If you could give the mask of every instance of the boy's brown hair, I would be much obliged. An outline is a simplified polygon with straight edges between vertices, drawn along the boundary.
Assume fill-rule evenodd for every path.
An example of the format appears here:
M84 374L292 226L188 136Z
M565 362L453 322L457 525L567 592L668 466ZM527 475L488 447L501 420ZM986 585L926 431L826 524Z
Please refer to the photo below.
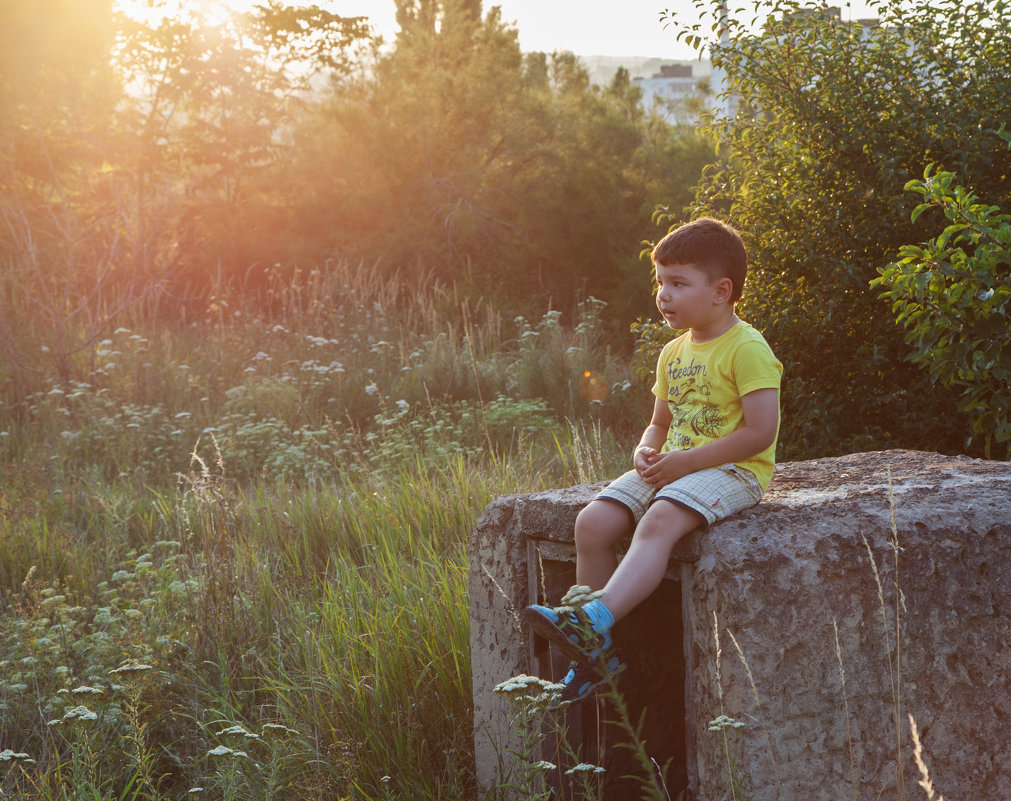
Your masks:
M725 276L730 279L733 287L730 302L735 303L741 298L747 274L747 253L740 235L733 227L716 219L704 217L684 225L665 235L650 253L654 265L669 266L691 264L704 271L712 283Z

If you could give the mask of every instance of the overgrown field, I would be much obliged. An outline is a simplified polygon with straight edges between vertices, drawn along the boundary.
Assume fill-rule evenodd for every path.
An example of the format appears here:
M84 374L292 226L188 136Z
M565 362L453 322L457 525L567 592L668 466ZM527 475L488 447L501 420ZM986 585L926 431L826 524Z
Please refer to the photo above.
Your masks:
M501 320L489 306L464 302L433 281L378 281L344 265L274 280L269 321L222 290L201 321L184 325L135 317L82 354L71 376L3 386L0 475L0 786L6 796L27 799L372 799L477 798L471 774L471 715L465 543L482 509L496 495L595 480L623 468L629 447L620 438L637 434L648 411L648 388L633 384L592 299L568 325L553 311L536 320Z

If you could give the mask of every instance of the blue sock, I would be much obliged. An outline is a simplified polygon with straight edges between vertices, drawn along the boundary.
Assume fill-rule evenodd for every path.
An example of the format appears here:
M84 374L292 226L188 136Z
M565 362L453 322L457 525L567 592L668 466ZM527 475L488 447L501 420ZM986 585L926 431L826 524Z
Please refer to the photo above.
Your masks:
M585 612L591 623L593 631L599 634L606 634L613 625L615 621L613 615L607 607L598 599L594 599L583 605L582 610Z

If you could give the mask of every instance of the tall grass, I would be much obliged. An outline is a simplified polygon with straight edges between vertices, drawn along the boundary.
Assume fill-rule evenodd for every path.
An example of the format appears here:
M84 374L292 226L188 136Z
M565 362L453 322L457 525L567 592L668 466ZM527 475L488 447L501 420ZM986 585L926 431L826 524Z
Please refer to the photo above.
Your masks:
M119 328L82 357L69 381L43 376L13 392L0 371L0 752L0 791L25 799L462 799L480 796L471 775L471 704L465 543L482 509L496 495L603 478L623 466L626 448L606 432L641 426L644 389L633 393L592 300L567 327L552 311L538 321L501 320L490 305L465 301L434 281L385 281L337 263L309 274L275 274L266 289L270 318L224 286L202 320L171 329L140 317Z

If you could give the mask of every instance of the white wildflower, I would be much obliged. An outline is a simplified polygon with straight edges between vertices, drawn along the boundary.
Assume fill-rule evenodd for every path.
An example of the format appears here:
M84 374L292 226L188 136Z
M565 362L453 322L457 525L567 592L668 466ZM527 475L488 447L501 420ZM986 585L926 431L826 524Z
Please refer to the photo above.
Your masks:
M565 775L573 775L581 773L592 774L600 774L606 772L603 767L587 763L580 763L565 771Z
M259 735L249 732L246 728L239 724L235 724L218 732L216 736L240 736L246 739L260 739Z
M573 585L565 594L561 600L561 607L580 607L592 600L600 597L604 591L592 591L589 586L581 585Z
M67 711L63 716L62 720L69 720L94 721L98 719L98 715L94 712L84 705L79 705Z
M728 728L739 729L745 727L745 723L736 720L726 715L721 715L708 723L708 731L717 733Z
M35 760L30 757L27 753L19 752L15 752L10 749L6 749L0 753L0 761L8 762L15 761L23 761L35 764Z
M262 724L262 731L265 736L269 732L279 734L298 734L298 731L281 724L269 723Z
M548 692L557 692L562 690L564 685L553 683L540 678L524 674L520 674L498 684L492 691L498 694L508 696L525 696L536 695Z
M224 745L220 745L215 748L208 751L207 756L233 756L245 758L248 758L248 754L240 750L234 750Z
M140 663L135 660L130 660L117 668L109 671L109 675L121 675L142 672L151 670L154 668L149 665Z

